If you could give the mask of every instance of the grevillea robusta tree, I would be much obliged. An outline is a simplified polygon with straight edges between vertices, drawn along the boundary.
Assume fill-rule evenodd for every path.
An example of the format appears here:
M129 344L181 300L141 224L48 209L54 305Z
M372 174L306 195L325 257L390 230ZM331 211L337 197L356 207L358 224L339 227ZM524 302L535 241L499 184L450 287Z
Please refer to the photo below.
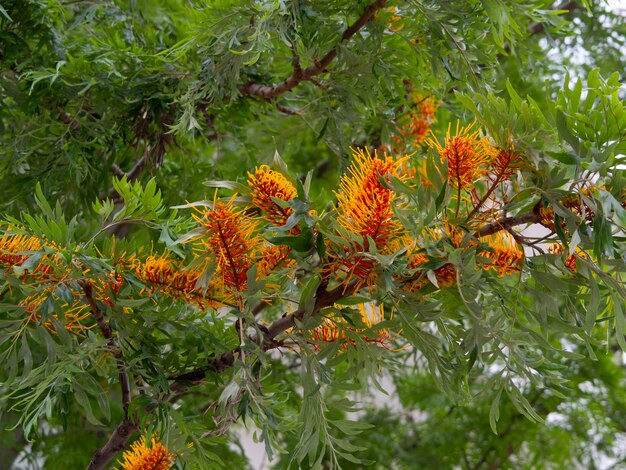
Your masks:
M626 117L618 68L623 69L621 18L587 2L548 2L230 1L73 2L30 0L0 3L0 133L3 217L0 223L0 377L1 455L15 468L243 468L259 459L241 444L245 426L276 468L438 467L472 469L614 462L623 457L613 445L626 425L619 350L626 350L625 259L626 194L624 168ZM576 47L582 62L567 52ZM604 404L596 410L590 396Z

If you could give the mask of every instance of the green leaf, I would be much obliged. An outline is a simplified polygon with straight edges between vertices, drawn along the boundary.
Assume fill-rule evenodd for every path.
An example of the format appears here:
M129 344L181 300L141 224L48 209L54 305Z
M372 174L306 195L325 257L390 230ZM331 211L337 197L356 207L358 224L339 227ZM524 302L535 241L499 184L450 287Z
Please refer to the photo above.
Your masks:
M315 306L317 289L321 282L321 277L318 275L316 275L311 277L303 289L300 297L299 308L303 310L306 318L308 316L312 313Z

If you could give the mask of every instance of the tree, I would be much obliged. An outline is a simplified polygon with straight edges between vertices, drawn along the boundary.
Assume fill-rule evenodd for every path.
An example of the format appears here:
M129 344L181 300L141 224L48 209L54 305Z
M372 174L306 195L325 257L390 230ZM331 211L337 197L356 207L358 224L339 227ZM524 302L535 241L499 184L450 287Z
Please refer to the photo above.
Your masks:
M358 468L369 462L378 468L426 466L476 468L558 466L565 461L593 466L601 459L625 459L609 440L624 438L624 370L610 358L626 348L624 298L626 195L624 188L625 112L619 70L625 70L619 16L589 2L414 1L212 1L164 0L87 2L20 0L0 4L2 234L0 238L2 453L8 463L49 468L170 468L244 467L248 460L238 443L237 423L251 426L275 467ZM357 391L387 390L398 403L388 407L359 398ZM565 49L594 52L582 64ZM589 428L600 436L589 455Z

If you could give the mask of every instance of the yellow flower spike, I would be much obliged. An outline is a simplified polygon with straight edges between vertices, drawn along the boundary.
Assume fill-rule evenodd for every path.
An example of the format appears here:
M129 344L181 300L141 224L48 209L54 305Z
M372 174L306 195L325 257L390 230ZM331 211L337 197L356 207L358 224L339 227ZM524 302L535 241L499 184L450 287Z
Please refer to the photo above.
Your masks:
M36 237L23 234L18 234L14 235L5 235L0 240L0 264L7 269L20 265L30 256L22 253L30 251L36 251L42 249L42 244L40 239Z
M246 214L244 210L236 211L233 207L234 196L228 203L216 202L212 209L199 211L201 215L193 215L194 219L207 230L205 234L196 239L202 249L211 252L215 255L217 267L217 273L221 278L223 287L239 292L245 291L247 284L247 271L255 261L255 251L259 243L259 237L255 233L257 229L257 221Z
M402 236L404 230L399 220L394 216L393 207L401 206L400 200L391 189L382 184L381 180L389 182L392 175L402 180L406 180L406 175L401 172L408 156L397 160L391 157L380 158L375 151L373 157L368 150L356 149L353 153L353 161L348 170L341 178L339 191L335 193L337 197L337 221L342 228L364 238L362 243L347 244L340 253L330 253L336 260L327 272L341 271L346 274L345 283L354 278L373 284L374 280L371 275L376 260L364 252L370 251L369 238L373 240L376 250L387 254L390 241ZM355 287L361 287L362 283Z
M279 172L272 170L265 164L255 169L254 174L248 172L248 185L252 191L252 203L263 212L263 217L271 223L277 226L283 226L293 211L290 207L284 208L275 202L272 198L288 201L297 197L297 190L293 184Z
M406 161L407 157L396 160L390 157L380 158L375 152L373 158L368 150L356 149L353 153L353 163L349 168L347 174L342 175L340 182L340 191L336 192L337 200L338 223L344 228L353 233L366 237L371 237L374 241L378 250L383 249L391 239L399 236L403 231L402 225L394 216L392 207L397 206L398 199L394 192L382 184L380 179L389 181L389 175L404 179L399 170ZM367 240L363 249L367 250Z
M496 150L487 137L480 137L480 130L472 130L474 123L462 129L457 121L456 132L452 136L450 132L450 124L443 145L435 138L430 138L427 143L432 148L436 148L441 160L448 163L449 180L453 186L459 189L470 189L474 182L489 171L488 164L496 155Z
M483 264L485 270L493 269L497 271L499 277L511 274L520 271L520 266L524 256L524 253L512 235L505 231L501 231L483 238L480 240L494 250L492 251L482 251L478 255L489 258L493 261Z
M152 438L150 448L146 444L145 437L141 436L139 440L132 444L131 448L123 453L124 460L121 464L123 470L167 470L171 468L174 463L173 454L154 437Z

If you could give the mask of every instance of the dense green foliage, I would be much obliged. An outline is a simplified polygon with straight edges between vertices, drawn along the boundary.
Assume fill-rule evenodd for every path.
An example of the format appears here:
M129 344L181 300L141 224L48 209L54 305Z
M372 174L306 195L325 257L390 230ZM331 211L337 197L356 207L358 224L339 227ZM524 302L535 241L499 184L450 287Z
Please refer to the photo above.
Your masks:
M626 466L626 426L623 355L626 350L626 114L621 72L626 69L624 17L592 2L511 1L257 0L0 0L0 361L0 458L16 468L97 468L121 464L122 452L140 435L156 435L174 455L176 468L243 468L263 458L240 443L243 432L253 433L274 468L560 468L579 464L589 469ZM446 152L454 136L471 139L474 153L487 152L466 166L472 181L463 180L460 157ZM255 178L267 177L282 190L261 201ZM472 124L478 135L454 130ZM359 157L359 147L380 158Z

